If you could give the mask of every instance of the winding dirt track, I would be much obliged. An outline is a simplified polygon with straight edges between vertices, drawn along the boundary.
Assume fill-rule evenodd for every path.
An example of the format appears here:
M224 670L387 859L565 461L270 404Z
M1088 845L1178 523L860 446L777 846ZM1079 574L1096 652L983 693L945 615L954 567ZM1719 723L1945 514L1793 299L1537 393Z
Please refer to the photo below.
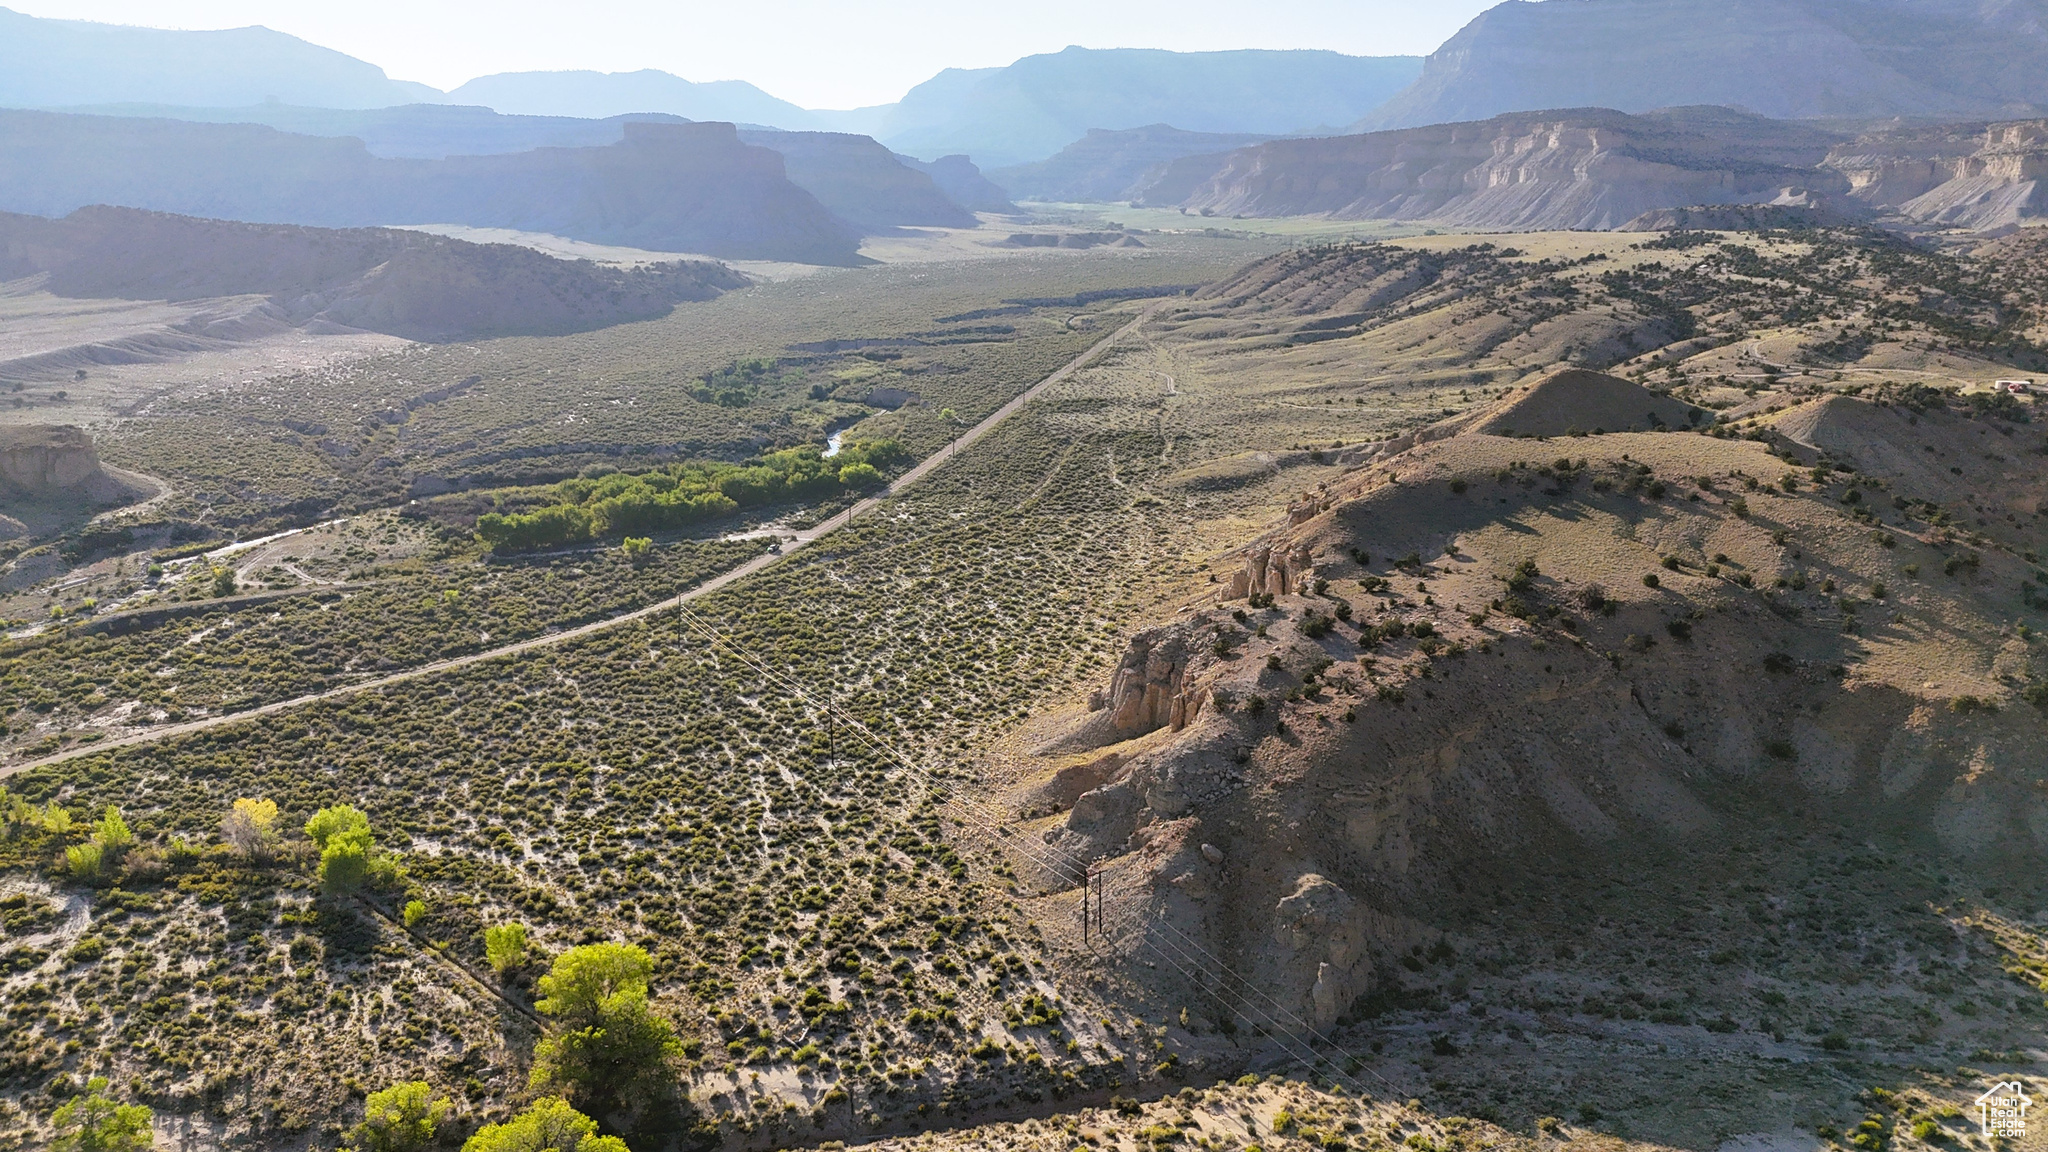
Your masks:
M879 494L859 501L850 508L813 527L786 537L779 553L764 553L679 595L633 611L582 626L344 686L320 691L238 712L178 723L75 747L49 756L0 766L0 779L28 770L114 750L182 736L300 708L314 703L367 691L585 637L666 611L678 604L707 595L758 572L798 550L837 531L929 474L961 449L972 445L1048 387L1064 380L1136 330L1161 306L1156 302L1143 308L1138 316L1002 406L949 444L901 475Z

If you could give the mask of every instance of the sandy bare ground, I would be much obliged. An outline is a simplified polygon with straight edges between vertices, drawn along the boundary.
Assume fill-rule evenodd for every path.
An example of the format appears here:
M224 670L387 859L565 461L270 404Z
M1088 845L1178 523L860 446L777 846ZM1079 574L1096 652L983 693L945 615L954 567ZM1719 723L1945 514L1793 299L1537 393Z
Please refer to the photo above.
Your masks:
M0 284L0 424L101 424L140 412L149 402L198 389L228 387L405 347L409 341L376 333L313 335L293 329L262 331L263 325L238 325L234 321L263 305L262 297L229 297L177 302L63 298L42 290L36 278Z

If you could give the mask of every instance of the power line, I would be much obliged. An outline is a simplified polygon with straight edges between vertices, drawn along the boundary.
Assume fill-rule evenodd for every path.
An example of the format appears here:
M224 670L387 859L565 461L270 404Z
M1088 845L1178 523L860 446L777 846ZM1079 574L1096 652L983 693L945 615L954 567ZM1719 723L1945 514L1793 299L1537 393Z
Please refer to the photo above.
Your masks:
M874 732L867 724L839 707L833 697L819 703L796 678L775 670L738 647L711 622L694 613L678 599L678 619L714 647L719 648L827 718L842 718L852 735L862 744L914 777L930 792L945 791L945 806L954 809L955 823L994 835L1056 879L1077 881L1083 888L1083 917L1087 916L1087 887L1095 870L1068 854L1012 836L1003 813L960 794L937 780L928 769ZM1208 970L1227 997L1236 999L1239 1014L1263 1024L1266 1035L1275 1039L1286 1053L1312 1067L1320 1061L1317 1045L1333 1050L1348 1064L1364 1063L1284 1005L1257 983L1227 964L1164 917L1156 923L1179 940L1166 939L1140 929L1140 944L1149 947L1199 989L1205 982L1188 967ZM1369 1068L1364 1069L1392 1090L1397 1087ZM1335 1073L1357 1091L1358 1083L1342 1071ZM1136 923L1127 911L1123 923ZM1243 990L1230 989L1232 980Z

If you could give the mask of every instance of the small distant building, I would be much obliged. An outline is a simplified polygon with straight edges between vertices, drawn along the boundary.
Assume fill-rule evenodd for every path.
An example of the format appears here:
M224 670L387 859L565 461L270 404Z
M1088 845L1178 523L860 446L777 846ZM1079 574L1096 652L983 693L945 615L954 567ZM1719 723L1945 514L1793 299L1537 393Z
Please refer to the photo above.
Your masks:
M2001 380L1995 382L1993 390L2017 394L2030 393L2048 393L2048 384L2038 384L2034 381L2029 379Z

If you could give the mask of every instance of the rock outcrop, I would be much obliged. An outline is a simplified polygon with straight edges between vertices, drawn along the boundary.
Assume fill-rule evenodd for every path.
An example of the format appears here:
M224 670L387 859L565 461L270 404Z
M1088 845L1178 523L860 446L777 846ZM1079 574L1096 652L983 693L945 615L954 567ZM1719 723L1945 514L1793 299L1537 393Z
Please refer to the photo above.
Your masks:
M59 499L83 494L106 478L92 440L83 430L72 426L29 426L0 429L0 480L15 496L33 499Z
M0 538L35 535L70 524L96 510L118 506L140 498L137 488L145 478L129 476L135 486L103 468L91 436L78 427L65 425L0 426L0 505L21 517L0 516L5 523Z
M1204 703L1199 682L1205 656L1198 647L1198 638L1187 629L1177 624L1142 632L1132 640L1106 687L1089 693L1089 715L1079 728L1048 745L1047 749L1080 750L1131 740L1166 727L1177 732L1199 716Z
M1275 596L1302 594L1314 578L1311 558L1306 544L1277 548L1271 544L1261 544L1247 551L1239 568L1231 574L1226 595L1228 599L1242 599L1253 593ZM1312 514L1308 508L1302 512Z

